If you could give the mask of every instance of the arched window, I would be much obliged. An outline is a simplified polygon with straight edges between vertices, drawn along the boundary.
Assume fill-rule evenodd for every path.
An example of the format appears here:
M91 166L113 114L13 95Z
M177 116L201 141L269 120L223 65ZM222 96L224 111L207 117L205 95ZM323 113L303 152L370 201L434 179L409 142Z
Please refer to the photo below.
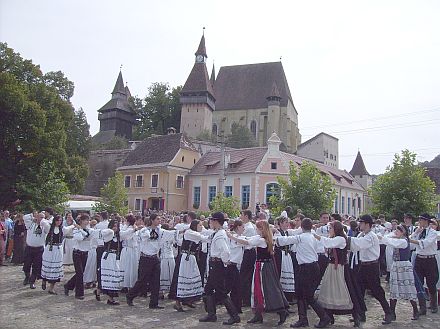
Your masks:
M218 128L216 123L213 123L212 128L212 134L213 136L217 136L218 134Z
M257 132L257 128L256 121L254 120L252 120L250 124L250 131L251 131L253 136L256 138Z
M270 197L274 195L280 196L280 188L279 184L275 183L269 183L267 184L266 185L266 204L270 204Z

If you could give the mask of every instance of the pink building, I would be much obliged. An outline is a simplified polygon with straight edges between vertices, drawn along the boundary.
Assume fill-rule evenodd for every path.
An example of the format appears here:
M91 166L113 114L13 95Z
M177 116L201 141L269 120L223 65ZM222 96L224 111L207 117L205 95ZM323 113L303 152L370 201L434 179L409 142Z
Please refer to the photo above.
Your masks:
M234 196L239 199L242 208L254 211L257 202L267 203L273 192L273 187L277 187L277 176L287 176L289 172L289 166L291 162L300 166L303 161L311 161L325 174L329 175L337 193L333 208L334 212L358 216L364 209L364 196L366 192L363 188L348 172L291 154L280 151L279 147L282 142L275 133L269 139L266 147L261 147L227 150L225 157L226 179L223 185L225 196ZM188 176L188 209L209 210L209 202L218 194L221 164L221 152L208 152L195 164Z

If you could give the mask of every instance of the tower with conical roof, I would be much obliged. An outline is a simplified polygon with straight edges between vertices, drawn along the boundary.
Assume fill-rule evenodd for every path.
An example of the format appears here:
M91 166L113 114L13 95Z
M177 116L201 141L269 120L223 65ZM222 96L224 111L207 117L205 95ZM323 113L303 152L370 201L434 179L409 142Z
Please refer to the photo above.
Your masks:
M100 131L93 138L93 142L97 144L104 144L110 141L113 137L118 136L128 139L132 139L132 131L136 121L136 115L130 106L128 100L131 95L128 86L124 86L122 73L120 70L116 83L112 92L112 97L105 105L98 110L98 118L100 122Z
M212 127L212 114L215 109L215 99L213 85L209 77L206 65L207 54L206 50L204 33L203 34L198 48L195 54L195 63L180 93L180 102L182 106L181 115L180 132L184 132L189 136L195 138L200 135L203 131L211 131Z
M274 132L279 132L281 123L281 110L280 106L282 98L277 85L275 81L274 81L266 99L268 103L268 126L264 132L267 136L268 135ZM267 140L266 136L263 136L264 140Z
M355 161L351 170L350 173L355 179L359 184L361 184L364 189L368 189L372 184L372 177L367 170L362 157L360 151L358 151Z

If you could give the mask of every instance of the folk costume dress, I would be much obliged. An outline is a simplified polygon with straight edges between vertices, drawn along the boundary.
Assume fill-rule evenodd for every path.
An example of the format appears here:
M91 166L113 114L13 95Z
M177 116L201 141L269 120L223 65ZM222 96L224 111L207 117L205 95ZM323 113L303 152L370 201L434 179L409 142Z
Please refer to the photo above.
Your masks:
M384 237L382 240L385 245L393 247L393 261L390 273L390 298L395 299L412 300L417 301L417 293L413 269L411 262L411 255L410 244L407 239Z
M339 236L332 238L321 237L320 241L328 250L330 263L327 267L322 279L318 302L326 309L327 313L336 314L352 314L354 318L366 311L366 306L361 294L360 289L356 287L358 283L353 278L353 274L348 263L348 251L346 245L346 238Z
M58 227L54 227L52 232L50 231L50 227L48 223L43 223L44 228L43 229L47 234L46 238L46 242L43 253L42 258L42 262L41 275L42 279L47 281L50 283L60 282L60 280L64 277L63 264L63 228ZM73 226L68 228L73 230Z
M191 230L187 230L184 234L179 256L178 256L170 290L170 298L179 300L180 301L191 301L199 299L202 295L204 291L202 284L201 276L196 257L199 251L201 241L205 242L209 241L209 237L203 235L198 232Z
M73 239L73 231L74 225L69 225L71 226L65 226L64 229L63 250L63 264L66 265L72 265L73 263L73 251L75 243Z
M86 265L84 271L84 283L92 283L97 281L97 275L96 271L97 263L97 255L96 250L98 245L98 241L95 235L91 237L90 244L90 249L88 253Z
M131 230L128 232L123 234L125 238L123 242L123 247L121 253L121 266L124 270L124 279L121 287L132 288L136 282L138 278L139 256L140 252L139 251L138 237L135 233L133 226L129 226L124 232L127 230Z
M161 263L160 284L160 290L165 292L169 292L171 285L175 269L176 261L175 262L174 251L173 246L175 242L175 238L169 237L170 238L161 240L160 245L160 259Z
M281 286L284 293L294 293L295 291L294 267L293 262L293 253L289 245L287 245L282 247L276 246L274 252L275 262L277 267L277 271L279 274ZM281 229L277 235L282 236L287 236L292 235L291 230L283 231Z
M257 313L268 312L279 312L288 309L288 303L283 292L279 277L276 271L272 255L269 251L265 239L258 235L248 238L249 245L256 247L256 260L254 273L252 281L251 298L251 306Z
M124 269L121 265L121 261L122 241L129 237L134 231L133 227L124 231L120 231L119 234L114 234L114 231L110 229L105 229L101 231L104 242L104 251L101 260L101 278L102 292L112 297L118 297L118 291L122 288L122 284L124 279Z

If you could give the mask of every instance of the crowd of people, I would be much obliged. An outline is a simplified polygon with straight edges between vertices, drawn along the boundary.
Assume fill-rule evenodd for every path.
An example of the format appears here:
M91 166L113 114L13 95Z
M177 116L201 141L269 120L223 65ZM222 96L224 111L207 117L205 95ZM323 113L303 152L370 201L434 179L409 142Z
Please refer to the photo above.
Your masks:
M166 297L175 301L174 310L184 313L186 308L196 308L198 301L202 300L206 314L200 322L215 322L217 305L224 305L230 317L222 323L228 325L241 322L240 315L244 307L251 307L254 315L247 323L262 323L264 313L274 312L279 314L278 326L283 324L291 312L291 306L297 304L298 320L290 325L295 328L310 326L307 315L309 305L319 318L316 328L324 328L335 322L335 315L349 314L355 327L366 321L365 295L367 290L380 304L384 312L383 325L396 321L397 300L408 300L413 307L412 321L427 314L427 300L432 313L438 313L440 252L440 222L427 213L416 216L405 214L403 223L393 220L389 222L381 215L376 219L369 214L356 218L323 212L318 221L307 218L299 212L293 216L288 206L278 218L272 220L268 211L261 210L254 216L250 210L244 210L238 218L229 219L227 214L217 212L206 218L193 212L176 215L154 212L146 216L130 214L123 216L102 212L91 217L84 212L73 218L72 214L58 215L51 208L28 214L16 214L12 219L8 211L0 212L0 264L12 263L23 266L24 284L35 290L37 280L41 279L41 288L51 294L57 294L56 286L64 277L64 266L73 264L75 273L63 286L63 292L67 297L72 290L76 299L83 300L86 288L92 288L94 297L99 302L105 294L109 306L120 305L119 295L124 292L126 304L133 307L136 297L148 296L150 309L160 309L159 299ZM387 298L381 279L382 275L389 284L389 297Z

